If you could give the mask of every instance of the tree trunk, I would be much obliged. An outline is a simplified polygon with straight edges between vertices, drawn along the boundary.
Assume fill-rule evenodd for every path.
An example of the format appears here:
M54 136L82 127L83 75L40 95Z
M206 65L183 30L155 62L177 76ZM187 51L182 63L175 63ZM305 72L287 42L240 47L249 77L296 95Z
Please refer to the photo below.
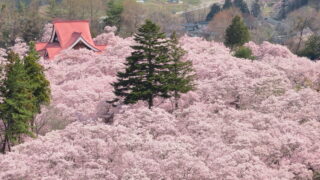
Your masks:
M304 21L301 31L300 30L300 34L299 41L295 52L296 54L299 50L301 45L302 40L303 32L307 23L307 20Z
M9 139L7 135L5 135L5 137L2 148L1 152L4 154L6 153L6 145L8 148L9 153L11 150Z
M6 140L6 136L5 138L2 145L1 153L5 154Z
M175 110L179 109L178 108L178 102L179 96L178 98L178 93L179 92L175 91L175 96L174 94L175 102Z
M151 109L153 105L153 97L154 96L150 95L148 102L149 109Z

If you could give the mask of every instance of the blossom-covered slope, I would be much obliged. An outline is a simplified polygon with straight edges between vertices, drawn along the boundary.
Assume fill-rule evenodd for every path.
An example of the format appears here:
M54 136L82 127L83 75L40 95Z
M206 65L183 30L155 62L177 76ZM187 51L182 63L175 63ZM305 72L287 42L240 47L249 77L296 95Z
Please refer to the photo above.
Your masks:
M183 96L180 103L180 109L171 114L171 102L158 100L159 105L152 110L147 109L142 102L134 106L123 106L115 116L113 124L106 124L99 119L106 111L105 101L113 98L112 89L109 83L114 81L116 72L124 68L122 63L132 50L127 46L133 44L132 39L122 39L106 32L95 40L109 43L108 51L100 55L84 50L66 52L51 62L43 62L52 86L53 100L52 106L76 122L72 123L63 130L50 132L46 135L14 147L14 151L0 157L0 179L45 179L49 180L66 179L74 180L85 179L144 179L188 179L265 180L312 179L313 173L320 170L320 112L318 108L320 104L319 85L319 63L315 63L303 58L299 58L292 54L284 47L267 43L260 45L248 43L259 60L253 61L235 58L222 44L206 41L199 38L182 37L180 41L182 46L188 53L185 58L192 61L197 74L197 89ZM38 119L46 119L45 111Z

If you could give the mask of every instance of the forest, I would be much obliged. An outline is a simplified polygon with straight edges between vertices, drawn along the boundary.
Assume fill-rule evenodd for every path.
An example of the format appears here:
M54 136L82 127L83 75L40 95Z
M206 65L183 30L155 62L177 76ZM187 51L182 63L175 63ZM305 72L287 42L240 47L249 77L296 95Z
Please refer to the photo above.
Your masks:
M141 2L129 0L118 1L114 0L0 0L1 7L0 28L0 179L7 180L60 180L103 180L152 180L156 179L177 180L320 180L320 76L320 65L319 2L312 0L250 0L193 1L177 2L152 0ZM105 49L98 51L91 50L85 43L65 49L50 59L37 50L38 43L47 43L48 47L60 44L62 48L61 38L54 29L57 22L90 22L93 45L106 45ZM81 31L71 33L81 37Z

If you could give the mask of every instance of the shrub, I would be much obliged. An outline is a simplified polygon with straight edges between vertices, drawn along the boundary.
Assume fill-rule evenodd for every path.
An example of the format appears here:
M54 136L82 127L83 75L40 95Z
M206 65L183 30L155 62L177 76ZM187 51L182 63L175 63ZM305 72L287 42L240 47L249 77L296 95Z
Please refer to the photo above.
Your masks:
M313 35L307 40L305 48L297 54L300 56L308 57L309 59L314 60L320 59L320 35Z
M251 49L247 47L242 46L240 47L235 51L234 56L240 58L249 59L254 60L255 58L256 57L252 55L252 51Z

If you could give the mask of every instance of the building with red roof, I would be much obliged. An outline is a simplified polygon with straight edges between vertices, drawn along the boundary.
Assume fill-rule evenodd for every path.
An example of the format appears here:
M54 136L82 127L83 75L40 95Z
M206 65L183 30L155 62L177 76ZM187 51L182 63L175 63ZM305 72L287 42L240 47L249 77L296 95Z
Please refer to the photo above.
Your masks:
M53 58L63 50L74 49L86 48L96 52L101 52L107 47L104 45L96 45L93 40L91 35L89 21L85 20L54 20L53 23L53 31L49 42L42 42L36 43L36 49L43 57L51 59Z

